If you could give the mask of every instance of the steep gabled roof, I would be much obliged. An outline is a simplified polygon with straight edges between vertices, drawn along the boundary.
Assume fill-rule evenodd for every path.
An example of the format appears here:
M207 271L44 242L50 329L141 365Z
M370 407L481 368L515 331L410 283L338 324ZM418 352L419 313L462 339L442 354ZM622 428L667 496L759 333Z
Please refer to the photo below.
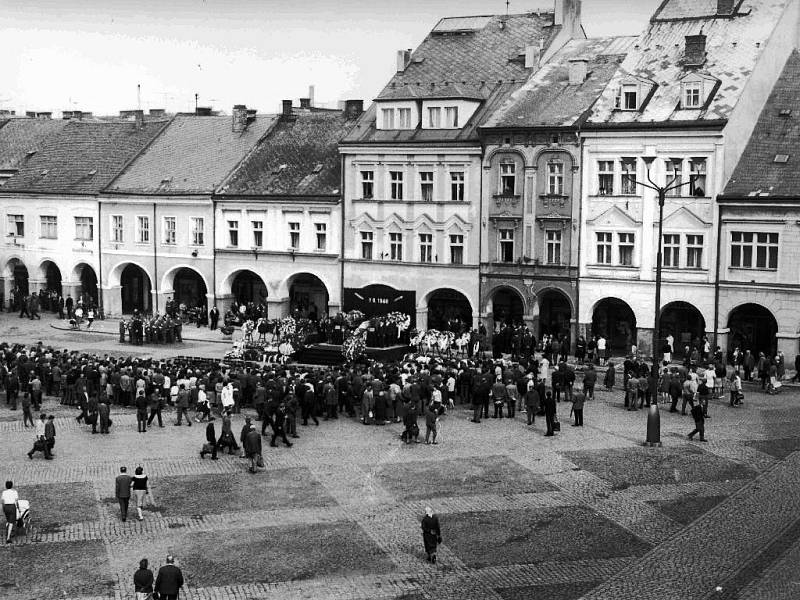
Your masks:
M766 201L772 196L800 198L800 54L796 49L788 60L760 116L746 148L726 187L723 196L730 197L762 197Z
M702 123L724 121L730 117L772 33L780 21L790 0L746 0L738 3L733 15L715 16L716 6L706 0L665 0L645 31L639 38L595 105L586 127L595 125L646 124L650 126L666 122ZM694 69L718 81L706 103L699 109L684 109L680 107L682 77ZM655 84L643 93L650 96L641 110L630 111L615 109L619 86L629 78L651 81ZM700 65L687 65L685 59L686 36L706 35L706 54Z
M636 37L612 37L581 40L571 40L544 65L496 111L490 116L482 127L564 127L579 125L600 95L635 41ZM584 58L587 62L587 77L583 83L571 85L569 77L570 61Z
M531 75L531 69L525 67L525 50L527 46L542 47L541 54L545 54L562 27L554 25L554 13L530 13L526 14L502 16L455 17L442 19L411 55L410 62L403 72L397 72L378 96L376 102L393 100L450 99L476 100L484 103L461 129L378 130L375 125L377 110L373 103L342 143L399 143L460 142L477 139L476 130L479 124Z
M338 151L338 143L356 121L347 119L342 111L320 110L298 111L290 119L282 118L218 191L218 195L277 196L339 196L341 187L341 160Z
M37 152L44 146L48 137L60 132L67 125L68 121L62 120L18 118L13 118L6 121L0 121L0 170L11 170L18 169Z
M10 178L2 188L3 192L13 191L70 194L97 194L115 178L126 164L160 133L168 121L164 120L147 120L140 127L131 121L71 121L57 134L47 139L47 143L23 165L17 174Z
M175 117L164 131L108 188L109 192L145 194L212 193L248 154L275 123L276 117L272 115L259 115L241 132L233 132L231 116L206 116L182 115Z

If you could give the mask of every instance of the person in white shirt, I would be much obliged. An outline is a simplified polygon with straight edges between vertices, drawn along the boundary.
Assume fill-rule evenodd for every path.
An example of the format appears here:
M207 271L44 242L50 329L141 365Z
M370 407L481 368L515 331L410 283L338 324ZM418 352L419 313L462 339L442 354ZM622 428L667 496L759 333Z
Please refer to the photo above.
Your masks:
M6 543L11 543L14 525L16 521L19 498L17 491L13 489L13 482L9 480L5 484L5 489L0 495L2 502L3 512L5 516L7 533L6 539Z
M606 366L608 357L606 354L606 339L602 336L598 336L597 343L597 347L598 357L602 359L602 364Z
M195 417L197 422L201 422L206 418L210 421L214 419L211 416L211 412L204 384L199 385L197 397L197 413L203 415L199 418Z

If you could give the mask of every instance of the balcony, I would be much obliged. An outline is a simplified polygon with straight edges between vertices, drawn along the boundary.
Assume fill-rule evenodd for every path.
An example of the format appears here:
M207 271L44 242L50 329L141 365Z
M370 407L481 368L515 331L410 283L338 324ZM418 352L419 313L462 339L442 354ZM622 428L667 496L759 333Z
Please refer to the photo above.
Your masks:
M518 209L521 204L521 195L517 194L495 194L493 198L495 206L500 210L507 210Z

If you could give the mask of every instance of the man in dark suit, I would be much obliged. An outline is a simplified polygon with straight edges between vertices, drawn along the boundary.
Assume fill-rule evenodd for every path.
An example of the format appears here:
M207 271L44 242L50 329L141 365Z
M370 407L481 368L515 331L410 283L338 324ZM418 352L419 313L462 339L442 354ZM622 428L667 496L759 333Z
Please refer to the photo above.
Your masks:
M170 555L166 557L166 564L159 569L156 579L155 586L155 593L158 594L159 600L178 600L179 591L182 587L184 582L182 573L180 569L174 565L174 557Z
M118 500L120 507L122 521L125 522L127 518L128 508L131 495L132 478L127 473L127 468L124 466L120 468L120 475L117 476L115 482L115 495Z
M216 330L219 318L219 311L215 304L209 312L210 327L209 325L210 330Z

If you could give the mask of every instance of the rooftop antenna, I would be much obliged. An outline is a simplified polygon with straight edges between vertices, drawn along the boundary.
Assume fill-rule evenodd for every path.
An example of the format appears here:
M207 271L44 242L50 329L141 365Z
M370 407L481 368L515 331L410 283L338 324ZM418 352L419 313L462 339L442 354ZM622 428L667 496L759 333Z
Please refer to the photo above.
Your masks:
M195 93L194 95L195 101L195 112L197 112L199 96L199 93Z
M141 85L137 83L137 109L141 111Z
M510 0L506 0L505 5L506 3L506 15L508 18L509 14Z

